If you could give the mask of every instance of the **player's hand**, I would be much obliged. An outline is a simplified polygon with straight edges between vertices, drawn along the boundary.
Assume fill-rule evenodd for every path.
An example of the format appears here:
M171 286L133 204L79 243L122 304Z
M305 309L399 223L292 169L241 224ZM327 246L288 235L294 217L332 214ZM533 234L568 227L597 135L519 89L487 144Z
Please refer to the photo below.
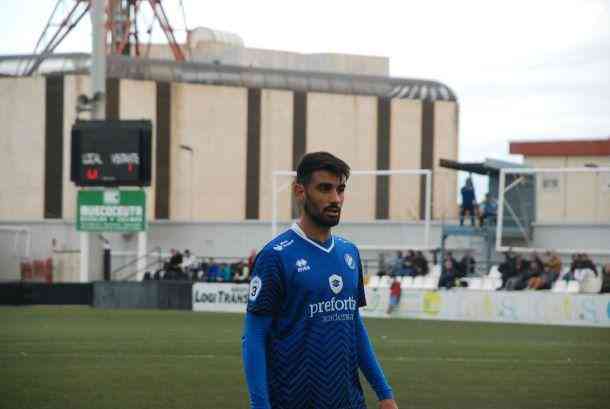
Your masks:
M386 399L379 401L379 409L398 409L397 405L394 399Z

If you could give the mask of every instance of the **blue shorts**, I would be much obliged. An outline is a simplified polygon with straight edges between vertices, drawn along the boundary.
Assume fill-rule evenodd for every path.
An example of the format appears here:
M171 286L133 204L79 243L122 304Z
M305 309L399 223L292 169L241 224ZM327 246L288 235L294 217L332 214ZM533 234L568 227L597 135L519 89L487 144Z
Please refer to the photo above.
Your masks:
M391 294L390 299L390 305L393 306L397 306L399 303L399 296L392 296Z

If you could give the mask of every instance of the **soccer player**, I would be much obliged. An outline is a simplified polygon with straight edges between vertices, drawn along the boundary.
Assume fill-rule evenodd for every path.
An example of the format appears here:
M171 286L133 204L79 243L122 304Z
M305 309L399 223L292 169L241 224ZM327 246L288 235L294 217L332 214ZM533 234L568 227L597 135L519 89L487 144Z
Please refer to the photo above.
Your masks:
M347 240L331 234L331 228L339 223L345 188L350 172L349 166L340 159L326 152L318 152L305 155L298 166L293 192L301 208L300 220L289 229L276 237L263 248L257 257L252 274L242 347L244 365L252 409L365 409L366 405L358 374L359 368L377 394L380 409L397 409L391 389L377 360L358 309L366 304L364 292L361 260L357 247Z

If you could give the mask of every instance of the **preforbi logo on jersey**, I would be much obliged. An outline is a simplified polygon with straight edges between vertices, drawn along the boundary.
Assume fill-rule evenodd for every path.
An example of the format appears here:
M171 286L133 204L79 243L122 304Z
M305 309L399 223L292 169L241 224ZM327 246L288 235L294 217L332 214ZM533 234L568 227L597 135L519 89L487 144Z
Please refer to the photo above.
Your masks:
M311 268L308 264L307 260L303 259L298 259L296 262L297 271L300 272L311 270Z
M329 277L329 282L331 291L335 294L338 294L343 288L343 282L342 277L336 274L334 274Z
M356 265L353 257L348 253L347 252L344 256L344 259L349 268L353 270L353 268L354 270Z
M249 300L254 302L260 293L262 286L262 280L257 276L252 279L250 283L249 294Z

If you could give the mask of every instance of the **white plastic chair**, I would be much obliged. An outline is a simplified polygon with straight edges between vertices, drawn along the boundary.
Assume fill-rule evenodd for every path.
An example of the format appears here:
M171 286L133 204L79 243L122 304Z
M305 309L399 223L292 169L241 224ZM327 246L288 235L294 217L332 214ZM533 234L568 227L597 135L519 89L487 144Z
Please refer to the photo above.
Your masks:
M567 292L567 287L568 285L566 281L564 280L557 280L553 285L551 291L557 293L562 293Z
M580 291L580 284L578 281L572 280L568 282L567 287L567 293L579 293Z
M492 265L489 272L489 277L494 279L499 278L501 278L501 274L499 271L499 267L496 265Z
M401 284L401 288L404 289L412 289L413 287L413 277L409 276L406 276L402 278Z
M430 274L429 274L425 276L424 285L424 289L429 290L434 290L438 289L438 285L440 277L441 276L437 276Z
M385 275L383 276L382 276L380 280L379 287L390 287L392 281L392 277Z
M482 290L488 291L492 291L495 290L494 285L493 279L490 277L484 277L482 280Z
M481 278L479 277L472 277L469 282L468 287L468 289L473 290L481 290L482 288L483 283Z
M380 282L380 277L377 275L373 275L368 281L367 287L378 287Z
M501 288L503 283L501 278L497 277L499 278L493 278L493 290L497 290Z
M600 292L603 284L603 278L601 273L596 274L590 269L589 272L581 283L580 289L582 293L588 293L595 294Z
M416 289L423 289L424 287L424 283L425 281L424 276L416 276L414 279L413 284L413 288Z
M441 275L441 266L438 264L434 264L429 274L434 275L432 276L440 277Z

